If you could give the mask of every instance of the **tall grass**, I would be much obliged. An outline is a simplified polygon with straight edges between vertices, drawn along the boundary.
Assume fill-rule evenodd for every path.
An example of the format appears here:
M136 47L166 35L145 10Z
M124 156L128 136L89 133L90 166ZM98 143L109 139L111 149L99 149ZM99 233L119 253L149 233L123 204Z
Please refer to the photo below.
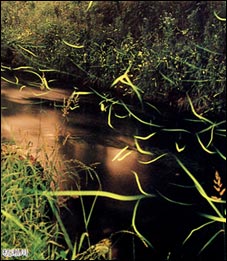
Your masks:
M206 221L200 226L192 230L182 243L183 245L187 243L187 241L191 238L194 233L198 233L205 228L206 228L211 225L216 225L217 223L220 224L219 228L211 237L207 239L203 246L198 253L199 256L203 251L204 251L212 244L216 237L220 236L218 235L223 235L223 242L224 248L223 257L225 261L227 257L225 249L226 239L225 241L226 235L226 200L222 199L223 196L226 190L226 189L221 182L221 178L218 172L216 171L214 180L214 186L215 190L219 192L219 197L213 196L208 196L206 192L202 186L192 173L188 170L180 160L176 156L176 160L178 163L193 182L198 192L206 201L211 207L211 208L214 213L210 214L206 213L198 213L202 216L209 220L206 223Z
M150 7L146 10L146 3L116 3L116 14L110 7L114 3L104 4L113 15L113 25L103 22L103 26L99 28L99 21L105 20L105 15L97 16L99 10L103 10L99 3L93 1L83 4L67 1L61 6L56 1L47 8L47 3L24 3L23 9L20 4L14 9L9 2L4 4L3 36L4 44L17 52L12 63L16 66L1 65L3 73L12 73L14 78L9 80L4 74L2 80L19 87L21 91L26 87L20 79L20 73L35 77L40 82L35 86L44 91L42 95L51 90L50 83L55 80L51 77L58 75L62 79L72 76L74 86L79 84L68 98L63 101L62 112L65 117L72 111L79 108L79 100L81 96L95 94L99 100L100 111L107 114L107 125L112 129L116 128L113 123L114 117L124 122L124 118L132 118L138 125L152 129L152 133L145 136L139 133L133 136L135 150L141 155L151 155L151 161L137 161L141 164L150 165L167 158L168 152L155 156L150 150L141 148L140 140L147 141L156 134L162 133L179 137L186 133L196 144L196 155L200 154L212 160L217 156L221 162L226 161L225 151L218 146L226 139L225 120L216 120L215 116L220 112L225 112L225 55L224 51L225 19L212 8L205 8L209 17L202 26L197 20L200 10L205 7L200 3L188 10L187 19L178 11L162 10L162 2L156 8ZM98 197L103 197L120 201L134 201L135 205L132 217L132 231L123 231L139 238L146 247L153 247L149 239L145 238L137 228L136 214L141 200L155 197L143 190L136 172L132 170L135 177L140 194L127 196L101 190L101 186L96 190L85 191L81 190L62 190L52 191L50 187L51 175L55 170L55 163L45 162L44 170L29 155L23 156L10 145L4 144L2 151L2 249L28 249L29 253L26 259L69 259L73 260L106 259L111 258L111 250L112 238L104 239L94 245L90 243L88 226ZM215 224L220 224L220 228L205 242L198 254L206 250L220 234L226 234L224 225L226 221L223 195L225 191L221 186L220 176L215 176L215 189L219 192L219 199L209 196L199 181L177 156L175 157L177 164L192 181L199 195L211 208L209 213L198 213L205 219L204 223L193 229L182 242L183 246L192 240L194 235ZM85 226L79 240L72 242L59 213L57 203L60 197L79 197ZM135 108L138 101L143 111L146 105L161 117L163 111L151 103L152 100L172 108L189 111L191 118L184 121L193 125L191 129L180 126L168 127L153 121L151 117L139 117ZM136 28L126 32L123 21L134 21L137 5L144 8L145 16ZM181 146L176 138L168 140L173 143L176 155L183 154L189 149L195 150L185 143ZM124 160L131 152L121 155L129 147L125 146L112 160ZM89 211L85 210L83 197L93 197L93 203ZM99 183L98 174L83 164L82 168ZM179 205L185 205L184 202L174 201L161 193L158 194L167 201ZM66 247L57 242L60 236L66 240ZM49 219L47 208L51 209L55 222ZM27 24L26 19L28 13L34 14L27 20L39 22ZM41 23L42 17L46 17L53 22ZM26 29L17 27L18 21L25 25ZM158 19L151 20L152 14L158 14ZM89 249L82 251L86 241ZM91 17L96 19L93 26L90 22ZM155 23L156 27L150 33L150 27ZM128 96L133 102L133 106L129 105ZM75 21L79 29L72 27ZM120 28L116 29L113 27L120 24ZM66 18L67 23L63 22L62 17ZM121 115L116 112L120 107ZM149 103L143 100L148 97ZM19 9L20 15L15 11ZM209 115L213 116L210 120Z
M2 202L1 209L2 214L1 227L1 249L26 249L28 252L26 257L18 257L18 259L25 258L24 260L43 260L47 258L48 254L48 248L52 245L51 240L54 242L57 231L55 225L51 222L50 217L49 204L45 197L39 195L40 191L49 190L50 178L44 175L42 167L38 162L35 162L32 156L24 154L14 145L2 144L1 161L1 198Z
M225 112L225 59L225 39L226 29L222 16L224 2L215 2L197 3L191 2L167 3L159 1L153 4L138 1L132 2L109 2L101 3L90 1L91 5L85 2L47 2L19 3L15 5L5 1L2 5L3 46L6 53L4 58L7 62L7 49L13 52L10 64L2 65L9 67L10 73L19 73L12 68L27 65L33 67L31 74L40 79L44 88L49 88L48 81L53 75L64 80L68 79L70 86L72 81L81 89L89 90L90 87L110 92L116 91L125 101L129 97L134 97L134 103L142 103L142 98L146 97L151 101L166 102L182 111L190 109L190 105L185 97L188 92L197 111L201 111L205 114ZM200 20L198 16L205 18Z
M92 218L92 214L98 197L104 197L120 201L135 201L135 206L132 218L132 233L142 240L146 247L153 247L149 239L145 238L137 228L136 223L136 214L141 200L148 197L153 198L154 196L143 191L140 184L137 174L132 170L136 180L138 188L142 194L126 196L102 190L100 186L97 190L84 191L79 189L75 190L64 190L51 191L49 186L50 180L45 180L42 172L33 165L33 160L28 154L25 158L20 156L16 150L10 151L14 147L5 145L6 149L2 151L3 155L2 160L2 179L4 186L2 197L5 203L2 212L4 218L3 227L3 249L10 249L14 246L4 242L11 240L17 248L38 249L40 258L69 258L73 260L84 258L109 258L111 254L111 237L94 245L90 244L88 225ZM187 92L186 96L191 110L191 119L184 120L193 124L194 129L186 129L180 126L177 128L168 128L148 119L144 119L131 109L131 107L122 100L107 94L99 92L92 88L91 91L81 91L76 89L67 100L64 100L61 108L64 116L67 116L69 112L79 108L79 100L81 96L96 94L101 101L99 102L101 113L108 113L107 122L109 127L114 129L112 122L113 117L123 120L127 117L133 118L139 125L151 128L155 128L152 133L145 136L138 134L133 136L134 144L134 149L141 155L151 155L151 161L137 161L141 164L154 164L162 158L168 157L168 153L163 153L156 156L149 150L141 148L140 141L146 141L159 133L174 134L184 133L188 135L198 143L198 149L204 155L219 156L221 160L226 160L226 156L216 143L217 136L221 139L225 139L225 130L224 128L225 120L216 122L196 111L193 103ZM85 225L84 232L81 236L79 242L72 242L70 238L56 206L57 202L60 197L79 197L82 208L82 213ZM216 204L223 204L224 200L219 200L209 197L200 183L181 161L177 156L176 161L194 183L200 196L209 204L216 215L208 213L200 213L200 215L209 220L192 230L183 242L183 246L193 239L192 235L216 223L225 223L224 210L220 211ZM39 218L45 216L45 210L43 206L48 204L56 220L54 224L50 222L41 221L42 227L32 224L41 222ZM207 239L200 251L202 252L221 234L226 232L222 226L211 238ZM23 235L23 240L19 241L23 242L22 246L17 242L15 234L12 239L5 231L9 231L12 229ZM112 160L124 160L130 153L130 151L123 156L121 155L129 148L126 145ZM99 184L98 174L84 164L80 165L90 176L95 178ZM86 212L83 200L85 197L93 197L93 202L92 207ZM180 147L177 140L172 139L177 155L185 151L186 146ZM169 202L180 205L188 205L183 202L178 201L174 201L159 192L159 196ZM59 244L57 239L62 236L66 242L66 247ZM124 117L119 117L113 109L120 108L123 113ZM54 162L49 169L50 163L46 162L49 175L54 169ZM32 248L31 243L34 238L38 245ZM85 243L89 248L84 252L82 247ZM20 81L15 77L15 84L20 86ZM29 257L38 255L33 251ZM44 84L40 75L39 75L40 84ZM32 230L31 227L37 227L39 230ZM27 235L29 242L26 241L24 235ZM152 106L152 110L157 111L157 108ZM14 202L18 202L22 205L17 206ZM44 239L41 244L39 237ZM28 70L24 66L21 70ZM119 77L116 83L122 79ZM139 101L141 96L137 96ZM63 144L67 141L67 136ZM217 184L221 184L217 179ZM23 179L25 174L27 178ZM46 158L48 161L48 154ZM41 211L43 215L39 213Z
M3 143L2 146L2 173L1 171L2 187L1 193L2 199L2 215L1 246L5 254L8 250L19 249L26 251L26 256L19 256L18 259L27 260L55 260L62 259L79 260L102 259L109 260L111 257L111 250L112 244L111 237L102 240L94 245L90 244L88 225L92 217L92 213L96 203L97 197L105 197L113 199L117 201L137 201L132 218L132 227L134 231L122 231L122 233L128 233L141 239L147 247L152 245L138 230L135 223L137 208L140 200L147 197L152 198L156 196L144 192L139 181L138 175L134 173L141 194L129 196L103 191L97 173L90 167L80 163L80 168L87 172L92 179L96 178L99 185L99 190L89 191L80 190L78 185L78 190L63 191L58 189L55 191L51 185L54 182L53 177L54 169L48 160L45 165L45 170L35 158L23 149L11 144ZM83 219L84 219L84 232L80 236L80 240L73 242L70 237L61 218L59 210L59 202L58 197L79 197L81 202ZM89 211L84 207L83 197L93 197L93 203ZM58 238L64 238L66 246L61 245ZM86 240L88 247L87 251L82 250ZM67 203L61 203L61 208L67 207ZM10 258L6 256L6 261Z

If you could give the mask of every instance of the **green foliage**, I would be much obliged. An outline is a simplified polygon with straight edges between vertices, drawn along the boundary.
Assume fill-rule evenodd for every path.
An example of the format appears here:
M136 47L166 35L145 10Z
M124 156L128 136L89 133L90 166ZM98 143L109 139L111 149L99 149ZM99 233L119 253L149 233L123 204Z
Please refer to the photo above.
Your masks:
M39 195L39 192L48 189L48 179L43 176L43 169L39 163L35 161L33 157L25 154L14 145L2 144L1 161L1 198L2 202L1 209L2 214L1 225L1 249L24 249L28 251L26 256L18 257L18 259L29 260L45 259L47 255L47 249L48 241L50 238L49 233L54 231L47 212L47 200Z
M217 137L225 138L224 121L220 121L215 116L226 112L226 66L226 28L222 1L215 2L175 1L105 1L101 2L97 1L3 1L1 11L2 33L2 73L12 72L16 84L21 86L20 73L25 73L39 80L41 89L50 90L49 84L55 77L62 80L69 80L70 85L78 86L62 107L64 117L71 111L79 107L78 102L80 96L94 94L101 98L100 109L108 114L108 126L114 128L112 121L113 117L123 118L131 117L141 124L156 128L152 135L160 130L164 132L183 132L190 133L196 141L199 149L205 154L218 156L225 161L226 157L216 144ZM151 243L136 228L136 213L141 199L152 196L146 194L141 187L135 172L136 179L141 195L125 196L105 191L60 191L48 192L40 175L40 170L35 168L27 158L23 159L12 153L2 157L2 198L3 202L2 213L2 248L29 248L29 258L43 259L50 255L52 259L66 259L70 250L73 258L91 257L95 258L104 257L109 253L109 243L92 245L84 252L80 252L84 240L89 240L87 227L91 217L96 198L100 196L122 201L136 201L132 219L132 229L145 245L152 247ZM82 205L84 196L95 197L88 216L83 209L85 231L78 246L74 246L68 236L58 212L55 208L52 199L61 196L80 196ZM144 105L148 104L160 114L160 110L146 101L166 105L180 111L189 111L192 117L204 127L202 130L195 127L194 133L181 128L169 129L141 118L132 110L128 103ZM199 182L177 157L177 162L194 183L201 197L207 201L216 215L200 213L202 216L211 220L192 230L183 243L187 243L193 234L214 223L225 222L224 214L216 206L217 201L208 196ZM44 202L49 202L57 220L56 224L45 223L40 212L45 216ZM135 149L142 154L152 155L150 151L141 148L138 139L149 139L151 135L145 137L135 136ZM63 234L69 249L64 249L56 243L56 238ZM143 164L151 164L166 156L167 152L154 157L149 161L139 161ZM204 245L202 251L221 233L225 233L224 228L216 232ZM115 106L121 107L124 113L122 117L114 112ZM179 148L178 142L174 140L178 154L186 147ZM179 205L183 202L174 201L161 194L166 200ZM118 161L130 154L125 153ZM50 230L54 232L50 240ZM118 156L129 147L125 147ZM6 231L15 231L12 235ZM4 74L2 80L7 80Z
M2 1L2 33L3 59L12 66L27 65L33 66L36 70L43 69L51 69L56 72L49 73L48 78L55 77L72 81L80 88L92 87L110 91L115 95L119 95L123 98L136 96L140 99L147 99L157 103L161 102L183 111L190 108L185 95L188 91L197 111L204 114L216 114L225 112L225 60L226 26L222 19L223 2L198 2L188 1L184 2L144 1L129 2L123 1L84 1L45 2L35 1ZM132 86L137 86L138 89L122 84L117 85L111 89L112 82L126 71L130 63L129 77ZM6 54L11 49L11 58ZM137 90L143 90L143 95L137 92ZM83 48L75 48L71 46L83 46Z

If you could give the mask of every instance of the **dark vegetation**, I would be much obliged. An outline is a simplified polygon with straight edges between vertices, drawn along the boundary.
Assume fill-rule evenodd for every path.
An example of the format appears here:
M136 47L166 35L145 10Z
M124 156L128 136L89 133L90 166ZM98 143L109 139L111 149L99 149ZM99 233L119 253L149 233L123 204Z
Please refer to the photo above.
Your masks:
M167 176L174 174L175 179L181 172L193 183L200 218L197 226L186 224L198 214L181 206L184 196L173 189L173 193L177 198L175 202L160 194L157 202L165 202L161 211L161 221L157 220L157 234L153 235L148 220L151 216L139 208L140 199L150 198L155 209L152 195L142 189L138 175L133 169L140 195L132 195L136 202L130 222L130 231L124 229L120 232L132 239L132 245L128 246L128 239L123 254L131 254L136 261L136 244L145 245L139 254L159 260L149 241L151 236L161 244L157 254L161 259L177 261L179 258L191 260L209 257L210 253L218 258L226 257L223 249L225 232L225 196L226 148L223 141L226 137L226 18L225 1L1 1L1 40L2 80L14 85L21 90L33 83L45 93L55 86L72 90L72 94L61 107L65 119L72 110L90 107L95 119L97 111L107 115L105 126L97 126L98 131L105 128L119 134L123 128L116 129L129 119L135 122L142 133L124 134L134 142L130 148L126 143L120 153L135 151L141 155L150 155L152 159L142 163L162 170L166 175L160 182L165 181L165 187L169 186ZM90 239L88 223L94 224L95 229L100 230L91 214L97 205L97 197L107 197L107 203L118 200L116 206L131 197L102 190L97 167L92 168L75 159L70 170L76 176L83 172L99 185L98 190L84 190L79 186L75 189L64 194L64 191L52 190L53 173L57 172L56 162L51 162L47 154L44 166L28 153L2 141L2 197L3 201L2 214L2 248L7 249L24 247L30 251L26 259L69 260L109 259L111 255L111 236L119 236L119 231L106 238L97 242ZM70 198L80 206L82 215L78 215L78 208L75 209L75 215L71 215L70 201L59 210L58 200L60 196ZM96 95L99 104L79 104L81 94ZM177 223L186 222L184 236L177 246L171 239L183 228ZM70 215L74 221L68 224L69 233L76 234L76 240L69 238L63 223ZM85 198L93 201L88 217L84 206ZM99 212L103 222L110 222L108 218L104 220L103 207L101 202ZM60 141L64 146L72 138L68 135ZM75 216L84 222L84 227L74 223ZM159 228L166 226L166 235L159 235ZM174 220L176 227L171 227L165 218ZM173 202L179 211L177 216L172 207ZM196 236L203 235L199 247ZM209 203L205 211L201 202ZM97 141L97 130L91 138ZM80 236L74 226L82 230ZM150 140L157 133L158 138ZM211 224L213 229L207 233ZM155 147L160 149L156 154ZM202 170L197 166L205 166ZM167 144L171 144L166 151ZM185 192L187 199L189 194Z
M179 111L189 111L190 107L186 95L188 93L197 112L215 117L220 114L225 116L226 108L225 96L226 66L226 46L225 1L219 1L62 1L43 2L39 1L3 1L1 12L2 64L7 66L14 75L27 71L23 66L32 66L32 71L45 76L48 81L56 79L68 82L67 86L76 87L80 90L90 90L91 87L102 92L109 93L114 97L118 97L128 102L138 103L133 89L124 81L119 81L113 84L115 80L126 72L130 80L138 89L143 99ZM38 77L28 71L26 74Z

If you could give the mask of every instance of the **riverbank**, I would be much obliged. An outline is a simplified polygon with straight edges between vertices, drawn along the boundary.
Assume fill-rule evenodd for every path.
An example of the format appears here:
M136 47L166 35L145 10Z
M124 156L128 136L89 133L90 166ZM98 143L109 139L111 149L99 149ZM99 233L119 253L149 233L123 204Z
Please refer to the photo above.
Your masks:
M3 22L2 53L3 76L4 70L13 73L20 81L22 77L17 74L21 72L36 78L42 86L56 80L72 89L76 87L79 91L89 91L93 88L102 94L107 93L113 98L120 99L135 106L143 99L157 106L162 106L177 112L186 111L191 111L187 95L189 96L196 112L204 116L213 118L226 115L226 70L225 66L226 56L225 48L226 30L222 1L198 3L191 1L166 3L162 1L156 2L107 2L103 3L95 2L71 2L73 1L44 3L37 1L30 3L18 3L12 6L10 2L3 2L2 11ZM20 11L20 16L16 15Z

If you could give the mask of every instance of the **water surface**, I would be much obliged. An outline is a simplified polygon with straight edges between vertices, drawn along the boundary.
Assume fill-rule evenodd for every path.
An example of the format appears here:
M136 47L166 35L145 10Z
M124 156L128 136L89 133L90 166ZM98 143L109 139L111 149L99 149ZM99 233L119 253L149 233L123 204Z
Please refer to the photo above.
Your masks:
M62 209L61 216L72 241L77 240L82 232L88 231L92 244L97 243L100 239L111 237L114 258L121 260L141 260L147 258L154 260L199 260L204 260L215 251L222 259L223 247L222 235L209 247L209 251L205 251L197 258L197 253L215 232L220 228L220 223L208 229L201 230L192 237L185 246L181 244L192 230L207 221L197 213L204 211L212 212L210 207L198 192L193 183L176 161L174 155L178 157L206 189L212 188L212 177L219 166L219 172L224 171L224 165L221 160L204 153L196 141L186 133L158 131L131 118L122 119L114 118L112 122L113 128L108 125L108 114L101 110L98 102L82 100L79 107L64 117L61 106L64 100L72 93L68 90L60 88L41 95L41 91L27 86L22 90L3 82L1 90L2 113L1 122L1 129L2 141L12 141L19 146L26 146L44 164L47 154L49 160L55 160L57 171L55 178L59 190L77 190L78 186L83 190L102 190L123 195L134 195L144 193L151 193L154 197L141 200L138 206L134 222L138 231L152 244L154 248L149 247L137 236L122 231L128 231L135 233L133 226L133 213L136 202L126 202L100 197L96 199L90 222L85 227L83 212L80 198L67 198L68 210ZM158 132L150 140L137 140L142 151L138 151L134 136L145 136L156 131ZM92 206L95 197L84 197L83 203L88 214ZM175 146L176 141L186 146L184 153L177 153ZM180 122L173 122L174 116L170 121L162 119L162 123L172 126L178 126ZM151 164L145 163L164 154L160 159ZM91 171L81 168L83 164ZM145 115L154 119L153 115ZM194 238L200 238L199 242Z

